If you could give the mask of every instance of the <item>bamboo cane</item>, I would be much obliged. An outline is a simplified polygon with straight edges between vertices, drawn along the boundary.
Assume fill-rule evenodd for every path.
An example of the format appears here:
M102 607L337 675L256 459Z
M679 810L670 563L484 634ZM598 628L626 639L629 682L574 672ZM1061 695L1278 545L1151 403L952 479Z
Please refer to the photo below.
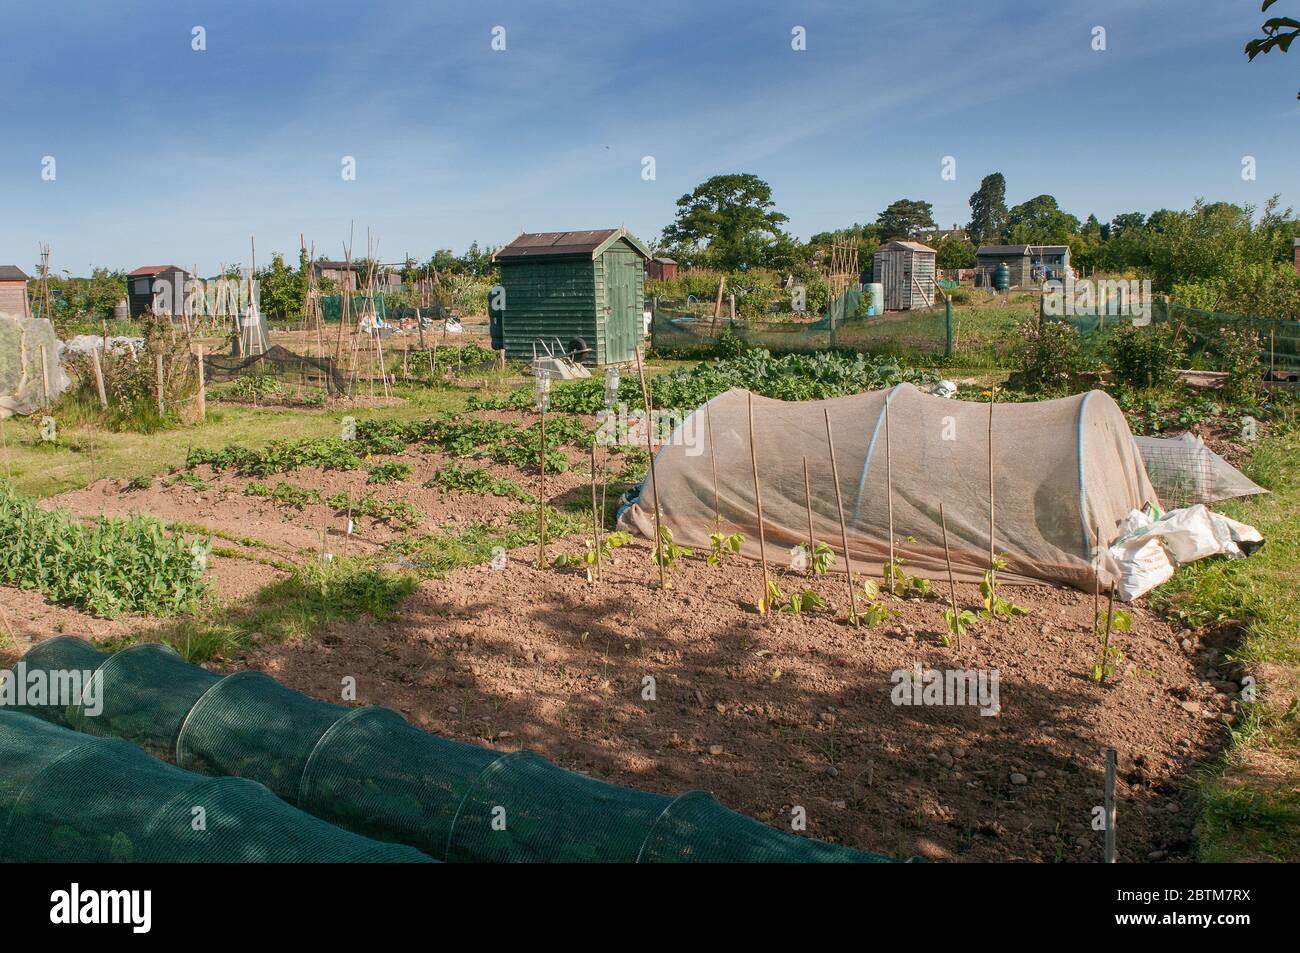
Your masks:
M593 515L593 535L595 555L595 579L599 582L601 571L601 528L602 514L597 508L597 451L596 442L593 438L591 446L591 499Z
M808 549L809 571L813 572L812 563L815 547L813 520L813 513L811 499L809 473L807 457L803 456L803 472L805 488L805 493L808 527Z
M92 368L94 374L98 398L102 410L106 411L108 408L108 404L101 361L98 348L91 348Z
M715 533L721 533L719 494L715 448L711 423L710 405L706 403L705 408L706 424L710 453L710 458L712 474L713 492L715 516Z
M886 469L889 551L889 587L891 594L897 595L896 578L897 569L895 557L895 540L892 489L892 447L890 423L890 406L892 394L892 390L886 397L885 409L884 413L886 434Z
M539 513L538 569L543 569L545 565L545 507L546 503L545 486L545 451L546 447L545 438L546 408L544 395L540 413L539 482Z
M824 408L824 414L829 454L836 497L837 511L840 524L843 549L848 582L852 624L856 626L858 622L852 565L849 551L847 529L843 511L841 492L828 408Z
M197 393L199 418L201 422L206 420L206 382L204 362L204 346L200 343L197 347L197 361L198 389Z
M649 394L641 354L641 346L637 344L636 351L637 366L643 400L644 416L643 426L645 426L647 450L649 457L649 470L652 492L652 502L654 511L656 558L658 564L661 588L667 588L666 572L664 564L661 518L658 495L658 482L655 476L655 459L652 442L652 421Z
M755 492L756 512L758 525L760 556L762 568L763 588L760 604L766 612L769 593L769 575L765 547L765 534L762 511L759 467L756 447L752 398L753 394L747 393L748 403L749 438Z
M950 603L954 621L953 625L956 639L956 648L960 651L960 637L961 629L955 592L955 581L952 566L946 526L946 518L942 501L939 505L939 511L941 518L942 536L948 577L950 585Z

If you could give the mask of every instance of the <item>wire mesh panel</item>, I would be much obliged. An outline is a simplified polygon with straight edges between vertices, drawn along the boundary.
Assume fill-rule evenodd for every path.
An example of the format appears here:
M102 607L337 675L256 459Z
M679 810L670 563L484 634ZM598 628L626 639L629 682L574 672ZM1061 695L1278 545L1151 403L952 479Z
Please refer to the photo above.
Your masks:
M640 853L639 863L723 863L746 862L779 863L886 863L894 861L886 856L862 852L801 837L775 829L727 809L706 793L697 791L683 795L672 802L663 812Z
M258 781L291 803L297 803L304 769L315 746L328 729L352 710L345 707L320 702L286 688L270 676L247 670L228 676L197 701L181 728L176 743L176 763L183 768L209 774L233 775Z
M338 828L289 806L261 785L242 779L200 777L157 760L125 741L79 735L30 716L0 711L0 858L9 862L377 862L429 862L427 857L408 847L381 843Z
M520 751L501 757L487 768L464 800L452 831L446 859L450 861L634 863L657 818L671 802L672 798L608 784L559 768L530 752Z
M499 752L438 737L409 725L395 712L378 708L356 709L329 729L315 749L303 773L299 804L303 809L350 830L385 840L408 844L439 860L444 859L457 810L473 783L488 765L501 757Z

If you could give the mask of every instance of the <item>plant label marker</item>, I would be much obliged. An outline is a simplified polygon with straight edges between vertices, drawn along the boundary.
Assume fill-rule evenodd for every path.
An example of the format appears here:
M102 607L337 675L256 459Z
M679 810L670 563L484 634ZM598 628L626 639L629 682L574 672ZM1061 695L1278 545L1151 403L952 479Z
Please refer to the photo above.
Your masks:
M837 512L841 530L841 536L848 582L852 624L856 627L858 623L858 617L854 587L853 573L849 550L846 524L843 511L841 492L833 441L831 425L828 408L823 408L826 429L829 454L836 497Z
M1116 863L1115 825L1116 826L1115 782L1117 753L1116 749L1107 747L1104 751L1105 765L1104 811L1105 815L1104 848L1103 859L1105 863Z
M652 502L654 511L656 559L658 565L661 588L667 589L666 572L663 555L663 543L660 510L658 496L658 485L655 475L655 458L652 442L652 422L649 395L641 353L641 346L637 344L636 351L637 366L643 400L644 416L643 425L645 429L647 450L649 458L649 470L652 492Z

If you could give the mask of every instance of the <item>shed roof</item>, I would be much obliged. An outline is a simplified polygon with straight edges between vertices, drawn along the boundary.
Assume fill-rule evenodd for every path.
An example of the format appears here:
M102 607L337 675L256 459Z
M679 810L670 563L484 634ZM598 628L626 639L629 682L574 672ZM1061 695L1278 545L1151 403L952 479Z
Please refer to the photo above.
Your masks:
M149 265L142 266L126 274L128 278L139 277L151 277L166 271L174 270L189 274L188 270L176 265Z
M892 240L878 247L877 251L882 251L892 249L903 249L933 253L937 253L935 249L922 243L918 242L902 240Z
M587 258L594 260L618 239L625 239L645 258L651 258L649 249L624 228L536 233L522 233L495 253L494 260L510 260L556 258Z
M977 250L977 256L1012 255L1022 256L1033 254L1062 254L1068 252L1068 245L993 245L989 246L980 246Z
M29 280L29 276L16 266L12 265L0 265L0 280L9 281L24 281Z

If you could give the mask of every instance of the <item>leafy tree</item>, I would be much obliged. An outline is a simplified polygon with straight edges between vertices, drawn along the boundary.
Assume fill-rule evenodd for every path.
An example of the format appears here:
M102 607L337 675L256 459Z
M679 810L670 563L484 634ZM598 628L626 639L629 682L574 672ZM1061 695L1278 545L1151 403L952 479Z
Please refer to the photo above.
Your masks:
M976 248L970 241L953 235L947 235L938 243L936 262L940 269L948 270L966 268L974 268L977 262Z
M1005 200L1006 182L1002 173L993 173L982 178L979 190L971 195L969 202L972 213L971 220L967 230L968 236L977 245L1000 244L1007 228L1008 212Z
M305 287L300 278L300 273L287 266L281 253L275 252L270 265L258 271L259 306L263 314L276 318L297 317L302 312Z
M1141 230L1146 224L1146 215L1140 212L1132 212L1119 214L1111 220L1109 237L1113 238L1132 229Z
M676 219L663 230L663 242L674 247L697 250L706 247L708 260L717 267L727 270L743 269L768 264L775 254L788 254L791 250L782 226L789 218L775 209L770 186L753 174L725 174L711 177L690 193L678 199Z
M1247 42L1244 51L1250 61L1260 54L1267 54L1275 48L1285 53L1300 34L1300 20L1290 17L1274 17L1265 21L1261 28L1263 35ZM1263 0L1260 12L1266 12L1277 0ZM1296 98L1300 98L1299 92Z
M890 204L878 217L876 222L882 242L894 239L910 239L916 237L923 230L937 228L931 203L918 200L900 199Z
M1012 244L1067 244L1070 238L1078 232L1080 224L1077 218L1061 210L1055 197L1044 193L1010 209L1008 215L1008 238Z

